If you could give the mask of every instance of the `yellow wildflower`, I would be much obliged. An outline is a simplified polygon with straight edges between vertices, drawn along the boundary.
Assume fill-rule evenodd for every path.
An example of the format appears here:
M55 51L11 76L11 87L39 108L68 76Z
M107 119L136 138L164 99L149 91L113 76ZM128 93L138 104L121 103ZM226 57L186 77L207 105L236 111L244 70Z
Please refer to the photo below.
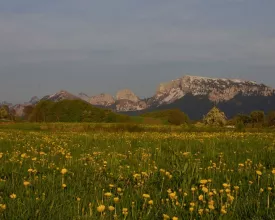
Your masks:
M148 199L146 198L150 198L150 195L148 194L143 194L143 198Z
M12 199L15 199L17 197L16 194L15 195L14 193L10 195L11 200Z
M110 210L111 212L115 210L115 207L113 206L109 206L108 208L109 212Z
M29 186L30 184L30 182L28 181L24 181L23 184L25 187Z
M257 175L261 176L262 174L262 172L258 170L256 172Z
M203 201L204 198L203 195L200 195L199 198L200 201Z
M101 213L104 212L105 208L105 206L103 205L101 205L97 207L97 211Z
M202 190L205 194L206 193L209 191L208 188L204 187L203 186Z
M68 170L64 168L60 171L62 175L65 175L68 171Z
M104 196L109 197L113 196L112 195L112 193L110 192L106 192L104 195Z
M119 198L117 197L115 197L114 200L115 203L118 203L119 202Z

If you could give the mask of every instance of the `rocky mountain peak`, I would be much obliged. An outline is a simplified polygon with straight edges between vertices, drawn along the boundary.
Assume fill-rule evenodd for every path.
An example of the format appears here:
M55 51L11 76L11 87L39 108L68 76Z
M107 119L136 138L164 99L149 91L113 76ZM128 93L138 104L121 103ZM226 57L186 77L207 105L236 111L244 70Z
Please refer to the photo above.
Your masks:
M101 94L94 96L92 96L89 100L90 103L94 105L105 106L109 106L115 103L115 100L113 96L108 94L102 93Z
M198 95L207 95L211 101L216 102L228 101L235 97L237 94L241 93L244 95L249 96L257 94L257 95L268 96L274 93L274 89L273 89L262 84L258 84L253 81L248 81L237 79L214 78L194 76L186 75L181 78L165 83L160 84L157 90L157 92L154 98L154 102L161 104L169 104L182 97L189 93L195 96Z
M78 94L78 97L83 100L87 102L89 102L90 97L86 94L82 92Z
M32 97L28 103L32 104L33 105L34 105L40 101L40 100L37 96L33 96L35 97Z
M55 102L67 99L70 100L80 99L80 98L70 93L65 90L60 90L60 91L54 94L43 97L43 100L50 100Z
M116 95L117 100L130 100L128 101L136 102L140 101L140 98L134 94L131 90L127 89L123 89L123 90L118 91Z

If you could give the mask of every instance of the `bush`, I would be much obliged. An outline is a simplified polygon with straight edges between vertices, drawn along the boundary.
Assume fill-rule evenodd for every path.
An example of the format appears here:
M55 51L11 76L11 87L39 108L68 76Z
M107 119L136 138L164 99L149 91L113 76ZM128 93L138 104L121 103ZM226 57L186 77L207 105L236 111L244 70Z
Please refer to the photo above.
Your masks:
M242 122L238 122L235 127L235 130L238 132L245 132L245 124Z
M189 122L189 117L183 112L178 109L172 109L168 110L155 111L147 113L140 115L143 117L157 118L158 119L166 120L169 124L176 125L188 124Z

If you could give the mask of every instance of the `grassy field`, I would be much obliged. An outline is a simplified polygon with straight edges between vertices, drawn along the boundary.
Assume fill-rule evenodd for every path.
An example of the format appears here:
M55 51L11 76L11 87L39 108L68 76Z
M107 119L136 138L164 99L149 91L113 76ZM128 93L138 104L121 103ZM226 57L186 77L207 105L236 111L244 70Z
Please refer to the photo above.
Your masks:
M275 219L275 136L273 132L255 132L237 133L232 131L212 132L187 132L177 127L156 127L152 126L144 130L136 128L128 129L111 129L86 125L81 127L77 124L32 124L0 125L0 218L9 220L20 219L146 219Z

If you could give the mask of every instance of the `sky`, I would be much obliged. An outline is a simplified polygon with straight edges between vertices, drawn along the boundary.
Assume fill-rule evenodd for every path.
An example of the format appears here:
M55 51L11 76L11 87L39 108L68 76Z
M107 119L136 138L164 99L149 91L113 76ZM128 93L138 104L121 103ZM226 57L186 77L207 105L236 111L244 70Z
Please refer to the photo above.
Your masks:
M275 0L269 0L114 0L8 0L0 0L0 101L6 101L17 103L28 101L33 96L41 97L62 90L66 90L74 94L83 92L91 96L101 93L109 93L113 95L120 89L129 88L141 97L149 97L154 94L159 83L173 80L186 75L231 78L238 78L252 80L275 87Z

